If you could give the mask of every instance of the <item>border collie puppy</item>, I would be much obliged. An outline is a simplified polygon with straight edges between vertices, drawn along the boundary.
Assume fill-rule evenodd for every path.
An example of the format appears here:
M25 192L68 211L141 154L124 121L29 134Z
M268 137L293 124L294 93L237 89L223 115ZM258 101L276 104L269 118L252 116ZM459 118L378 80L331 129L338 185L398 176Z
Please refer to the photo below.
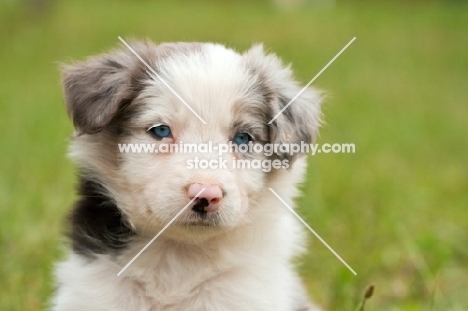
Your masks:
M302 226L295 217L269 189L273 189L291 207L306 168L306 158L302 152L278 152L271 154L230 150L220 156L217 151L188 153L178 152L121 152L118 144L137 144L154 145L190 143L217 146L223 144L309 144L314 140L320 124L320 93L312 89L306 90L270 124L272 120L303 88L293 79L290 68L258 45L241 54L219 44L203 43L167 43L156 45L150 42L133 42L129 44L141 59L125 47L63 67L62 75L64 97L75 128L69 153L80 172L79 197L70 216L72 249L64 261L56 266L57 289L51 309L58 311L113 310L140 311L151 310L179 311L183 310L234 311L294 311L317 310L310 302L291 261L303 250L304 235ZM238 160L261 161L278 161L284 165L267 170L250 167L234 168L233 163ZM203 169L186 165L195 158L199 160L223 160L225 167ZM147 244L150 244L122 273L117 275ZM169 224L153 242L148 243Z

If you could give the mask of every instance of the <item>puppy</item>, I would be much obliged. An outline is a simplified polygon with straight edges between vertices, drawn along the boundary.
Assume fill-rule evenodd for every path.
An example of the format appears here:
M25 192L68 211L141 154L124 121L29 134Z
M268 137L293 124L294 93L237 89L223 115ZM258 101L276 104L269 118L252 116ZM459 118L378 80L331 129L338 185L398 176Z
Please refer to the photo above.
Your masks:
M311 143L317 134L320 121L320 93L311 89L306 90L269 125L271 120L300 92L301 87L292 77L291 71L276 56L266 54L258 44L242 54L218 44L204 43L167 43L158 45L148 42L131 42L133 52L126 47L64 67L62 79L65 99L75 130L69 153L80 173L79 197L70 216L72 251L56 268L57 290L51 310L63 311L67 310L162 310L169 311L192 310L265 310L292 311L317 310L310 302L291 262L303 249L305 233L296 218L269 189L273 189L290 207L306 168L306 158L301 153L279 152L269 156L261 153L230 151L220 156L217 152L121 152L118 146L129 143L155 145L189 143L218 145L232 142L235 146L248 143L271 144ZM251 168L236 169L229 164L239 160L278 161L289 165L269 170ZM225 161L228 167L210 169L188 168L187 163L194 158ZM123 272L119 273L148 243L149 245Z

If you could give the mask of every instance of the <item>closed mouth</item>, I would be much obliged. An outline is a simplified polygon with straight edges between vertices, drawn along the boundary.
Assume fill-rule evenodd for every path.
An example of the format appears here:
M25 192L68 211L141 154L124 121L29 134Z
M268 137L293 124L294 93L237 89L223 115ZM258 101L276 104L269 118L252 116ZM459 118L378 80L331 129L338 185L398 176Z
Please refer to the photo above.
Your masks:
M202 213L198 213L195 215L191 215L188 219L184 219L184 221L183 225L188 226L193 226L212 227L219 226L219 221L220 221L218 213L211 213L206 212Z

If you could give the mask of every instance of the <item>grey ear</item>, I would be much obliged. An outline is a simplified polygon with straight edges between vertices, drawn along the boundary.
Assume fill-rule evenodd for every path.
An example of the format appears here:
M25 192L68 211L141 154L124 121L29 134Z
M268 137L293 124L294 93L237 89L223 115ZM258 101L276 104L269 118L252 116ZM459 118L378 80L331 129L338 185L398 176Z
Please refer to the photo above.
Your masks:
M276 144L296 144L300 145L313 143L317 137L320 125L320 97L319 92L311 89L307 89L297 98L271 123L270 134L271 143ZM272 108L276 115L282 109L300 92L301 87L290 89L295 91L289 94L283 93L274 103L276 107ZM286 159L293 161L299 154L284 153L279 155L280 159Z
M134 84L138 68L142 69L138 59L128 51L123 50L90 58L86 61L64 66L62 69L62 83L68 112L72 119L78 134L91 134L101 131L105 126L109 124L115 115L124 105L130 101L134 95L136 88Z
M308 88L287 107L270 125L270 143L275 144L309 144L315 141L321 122L321 116L320 105L322 98L321 93L314 89ZM267 96L265 96L271 110L271 118L275 117L303 88L293 78L289 66L283 66L281 62L276 56L264 54L261 44L253 47L244 55L248 64L253 70L258 77L258 83L263 84L260 89L266 90ZM278 155L280 159L287 159L293 161L299 154L282 153Z

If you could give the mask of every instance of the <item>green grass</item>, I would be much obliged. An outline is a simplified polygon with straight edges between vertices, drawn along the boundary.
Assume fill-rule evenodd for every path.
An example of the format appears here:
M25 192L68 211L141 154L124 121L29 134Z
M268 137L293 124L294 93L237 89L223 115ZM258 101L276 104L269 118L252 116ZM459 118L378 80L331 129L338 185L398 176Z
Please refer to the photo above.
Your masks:
M356 310L366 285L373 283L376 287L374 297L367 302L366 310L468 310L468 136L468 6L458 2L423 4L357 2L337 5L334 9L307 7L298 10L280 11L267 3L240 1L173 2L143 1L59 1L41 12L3 0L0 10L0 187L0 310L41 310L53 290L52 266L63 254L61 247L64 218L73 201L74 169L65 156L68 137L72 130L62 102L57 62L78 59L104 51L118 44L117 36L147 38L157 41L217 41L241 50L258 41L292 64L299 79L306 83L355 35L358 40L313 84L331 93L324 106L326 122L318 142L352 142L356 144L356 154L317 155L311 158L309 172L299 210L306 220L359 274L354 277L314 236L310 237L310 251L303 259L299 268L312 296L328 310Z

